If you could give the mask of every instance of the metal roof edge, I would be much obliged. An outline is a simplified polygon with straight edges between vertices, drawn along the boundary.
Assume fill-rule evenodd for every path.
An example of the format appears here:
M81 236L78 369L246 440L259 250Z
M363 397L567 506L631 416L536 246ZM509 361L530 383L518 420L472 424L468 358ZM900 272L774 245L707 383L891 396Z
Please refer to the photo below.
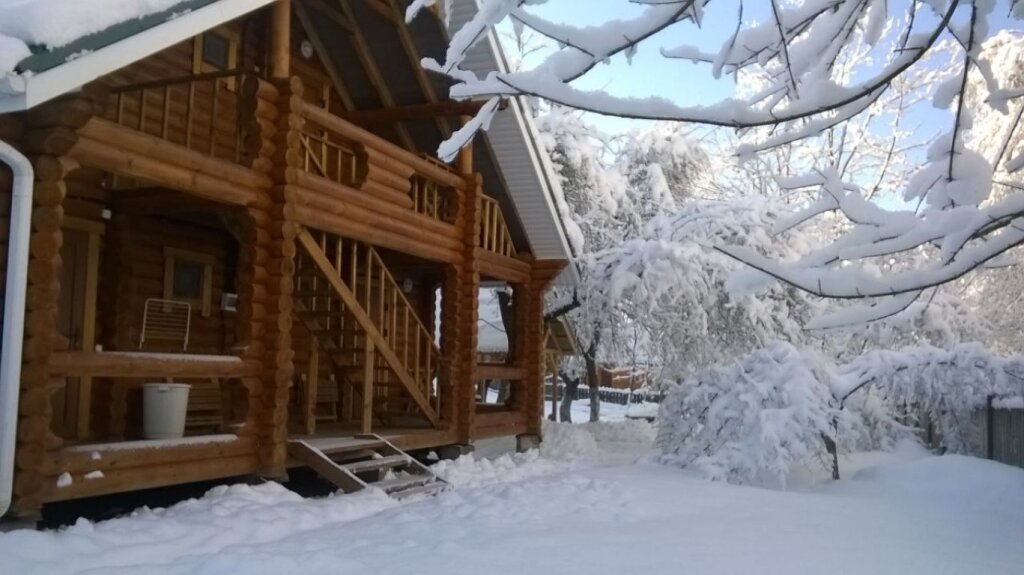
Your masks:
M76 89L93 80L185 40L199 33L264 7L276 0L218 0L164 21L152 27L109 44L93 52L86 53L37 74L25 74L21 76L24 80L20 93L0 92L0 114L26 110L58 96Z

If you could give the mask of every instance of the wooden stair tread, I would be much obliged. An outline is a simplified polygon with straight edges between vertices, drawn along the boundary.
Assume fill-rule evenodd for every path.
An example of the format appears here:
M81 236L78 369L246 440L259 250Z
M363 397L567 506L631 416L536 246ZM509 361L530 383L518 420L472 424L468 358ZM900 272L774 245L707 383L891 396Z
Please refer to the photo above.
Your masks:
M358 450L379 448L388 444L380 439L370 439L346 437L313 437L315 438L299 439L292 441L300 441L305 443L314 449L318 450L328 455Z
M447 489L448 484L441 481L434 481L423 485L412 487L395 492L391 494L392 497L399 500L418 495L435 495Z
M387 479L378 482L368 483L368 486L376 487L381 489L390 494L395 492L404 490L408 488L418 487L436 481L436 476L424 474L422 475L409 475Z
M371 459L344 464L341 466L353 473L357 473L387 468L392 468L407 465L413 461L411 457L405 454L400 454Z

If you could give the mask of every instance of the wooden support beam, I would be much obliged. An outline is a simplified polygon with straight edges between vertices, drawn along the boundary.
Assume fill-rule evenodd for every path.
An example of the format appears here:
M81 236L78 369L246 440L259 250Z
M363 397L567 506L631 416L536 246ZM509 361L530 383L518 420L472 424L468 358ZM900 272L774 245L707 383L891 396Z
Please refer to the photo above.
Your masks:
M361 393L363 405L362 405L361 428L362 433L370 433L372 429L373 407L375 354L374 343L368 336L365 343L363 359L362 389Z
M478 363L474 378L476 381L489 380L499 380L516 381L524 379L527 373L525 369L519 366L502 364L488 363Z
M473 174L473 142L469 141L464 147L459 150L457 159L458 171L465 176ZM470 121L472 117L464 115L460 117L460 126L465 127Z
M368 125L377 124L387 124L401 121L416 120L429 120L440 118L467 116L474 116L486 102L475 100L467 100L465 101L449 101L374 109L348 112L342 116L345 120L358 124ZM507 101L503 100L499 109L507 108Z
M271 59L270 66L271 78L277 80L287 79L290 75L291 43L291 0L279 0L273 5L271 31Z
M295 5L296 14L327 73L345 108L350 111L355 107L354 102L335 65L334 61L312 22L312 16L305 3L300 2ZM341 14L327 6L323 0L313 0L309 2L317 12L325 15L348 32L352 32L350 25Z
M210 356L207 360L193 355L182 355L170 354L160 355L148 353L113 352L69 351L53 353L48 364L50 374L55 377L62 376L121 377L129 378L133 377L226 378L242 377L261 373L259 363L244 361L236 357L226 356Z
M357 23L349 0L337 0L344 15L348 18L352 25L352 42L358 57L370 81L378 95L384 107L395 107L396 103L373 56L363 33ZM404 148L411 151L415 150L415 145L407 129L399 123L395 123L395 127Z

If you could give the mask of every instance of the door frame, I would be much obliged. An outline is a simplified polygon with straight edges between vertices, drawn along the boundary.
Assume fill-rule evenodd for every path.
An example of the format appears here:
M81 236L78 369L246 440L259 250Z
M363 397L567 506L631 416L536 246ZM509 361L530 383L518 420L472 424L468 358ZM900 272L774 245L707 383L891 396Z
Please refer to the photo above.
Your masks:
M82 232L87 235L87 250L81 342L81 348L85 351L93 351L96 341L96 323L99 271L102 237L106 231L106 222L65 215L62 228ZM91 396L92 378L88 376L79 377L76 425L78 439L87 438L90 434Z

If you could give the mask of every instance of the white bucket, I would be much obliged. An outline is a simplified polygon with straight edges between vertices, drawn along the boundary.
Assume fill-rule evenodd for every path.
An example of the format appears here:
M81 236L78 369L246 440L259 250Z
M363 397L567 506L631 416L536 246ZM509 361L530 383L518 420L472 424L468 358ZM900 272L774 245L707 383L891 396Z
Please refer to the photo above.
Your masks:
M169 383L146 383L142 385L143 391L143 436L147 439L167 439L180 438L184 435L190 385Z

